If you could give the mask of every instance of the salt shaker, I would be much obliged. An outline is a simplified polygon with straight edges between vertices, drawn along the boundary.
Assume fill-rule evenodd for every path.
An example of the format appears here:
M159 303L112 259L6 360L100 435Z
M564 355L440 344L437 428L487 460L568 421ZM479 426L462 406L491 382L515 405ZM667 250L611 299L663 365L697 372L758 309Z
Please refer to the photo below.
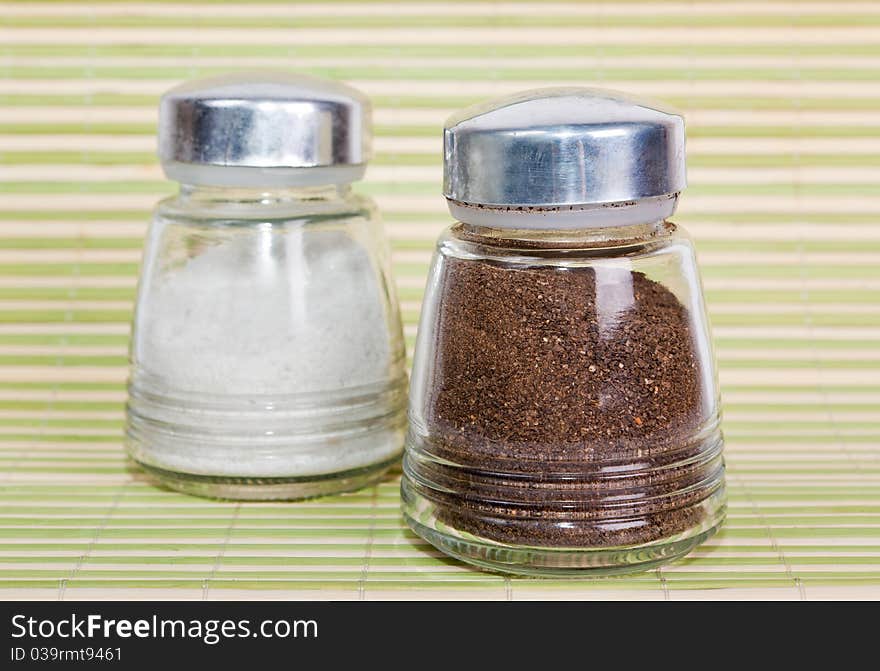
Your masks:
M256 73L192 81L166 92L160 102L159 155L166 176L180 183L179 193L158 203L146 242L133 327L126 432L127 450L133 459L171 488L198 495L240 499L294 499L355 489L376 480L397 460L402 449L406 395L405 348L386 244L374 203L351 192L351 183L362 177L369 154L370 105L362 93L336 83L283 73Z
M572 575L637 571L683 555L716 531L725 515L723 443L715 365L694 248L686 233L669 219L686 184L684 119L660 106L604 90L567 88L531 91L465 110L450 119L445 128L445 196L456 223L440 237L429 278L415 352L402 486L403 511L411 529L444 552L481 567L522 574Z

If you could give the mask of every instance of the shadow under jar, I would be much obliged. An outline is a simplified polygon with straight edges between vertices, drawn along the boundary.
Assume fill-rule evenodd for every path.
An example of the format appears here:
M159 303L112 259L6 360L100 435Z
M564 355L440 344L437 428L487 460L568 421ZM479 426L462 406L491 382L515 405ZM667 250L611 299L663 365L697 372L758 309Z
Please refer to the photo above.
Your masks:
M374 203L351 192L350 183L363 175L369 128L368 102L357 92L334 83L283 74L270 73L194 81L172 90L162 98L159 152L167 175L181 182L180 193L159 203L147 239L132 335L126 442L131 457L169 487L193 494L232 499L297 499L355 489L375 481L400 458L405 424L406 380L402 331L384 235Z
M402 488L404 515L414 531L445 552L482 567L524 574L614 573L643 569L686 553L717 530L726 509L717 381L694 248L686 234L669 220L684 182L683 122L680 117L604 91L564 89L539 91L467 111L450 121L446 133L446 194L457 222L440 239L428 283L415 354ZM622 182L623 171L638 172L629 162L662 166L655 174ZM584 183L570 195L560 189L576 166ZM616 138L632 145L629 155L607 145ZM581 138L568 167L559 159L572 154L572 138Z

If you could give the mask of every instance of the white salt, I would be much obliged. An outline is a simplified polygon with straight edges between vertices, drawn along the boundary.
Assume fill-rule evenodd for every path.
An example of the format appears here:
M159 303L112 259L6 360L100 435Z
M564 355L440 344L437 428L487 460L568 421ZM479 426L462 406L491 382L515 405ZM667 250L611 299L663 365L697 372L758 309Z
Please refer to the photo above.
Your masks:
M245 229L232 232L229 239L210 248L188 261L182 269L161 274L158 282L145 290L136 353L140 364L148 372L161 376L171 389L220 394L286 394L330 390L386 381L389 364L389 327L377 270L363 247L342 231L326 230L304 234L302 229L283 235Z

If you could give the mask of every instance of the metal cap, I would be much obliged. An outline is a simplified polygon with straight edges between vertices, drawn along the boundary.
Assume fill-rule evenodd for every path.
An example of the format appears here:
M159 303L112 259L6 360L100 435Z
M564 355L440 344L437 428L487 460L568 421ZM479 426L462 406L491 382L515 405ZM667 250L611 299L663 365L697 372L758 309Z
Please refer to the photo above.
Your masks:
M306 168L363 165L369 157L370 123L370 103L365 95L354 89L335 82L282 72L260 72L236 74L190 81L170 90L162 96L159 113L159 157L169 175L187 166L208 166L228 168Z
M511 206L551 207L624 202L678 193L686 186L684 117L653 103L645 102L614 91L589 88L550 88L533 90L468 108L448 119L444 129L444 195L452 201L507 208Z

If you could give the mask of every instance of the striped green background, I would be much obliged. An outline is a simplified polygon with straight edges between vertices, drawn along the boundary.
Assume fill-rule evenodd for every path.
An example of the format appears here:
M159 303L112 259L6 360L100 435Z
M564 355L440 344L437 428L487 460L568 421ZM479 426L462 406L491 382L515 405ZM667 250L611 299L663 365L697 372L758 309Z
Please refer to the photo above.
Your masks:
M366 1L229 3L167 2L0 2L0 598L314 598L319 599L880 598L880 225L880 5L875 2L662 2L651 0L598 3L383 3ZM157 94L182 79L222 71L266 66L292 68L353 82L375 99L377 156L361 189L380 202L391 239L410 346L432 242L448 219L439 191L439 126L452 110L488 96L551 83L604 85L665 99L688 114L690 183L677 218L698 240L725 396L731 515L723 532L684 561L637 577L575 581L512 579L476 572L437 555L401 527L396 478L357 494L292 505L215 503L162 491L126 465L121 448L127 334L142 239L153 201L171 191L152 158Z

